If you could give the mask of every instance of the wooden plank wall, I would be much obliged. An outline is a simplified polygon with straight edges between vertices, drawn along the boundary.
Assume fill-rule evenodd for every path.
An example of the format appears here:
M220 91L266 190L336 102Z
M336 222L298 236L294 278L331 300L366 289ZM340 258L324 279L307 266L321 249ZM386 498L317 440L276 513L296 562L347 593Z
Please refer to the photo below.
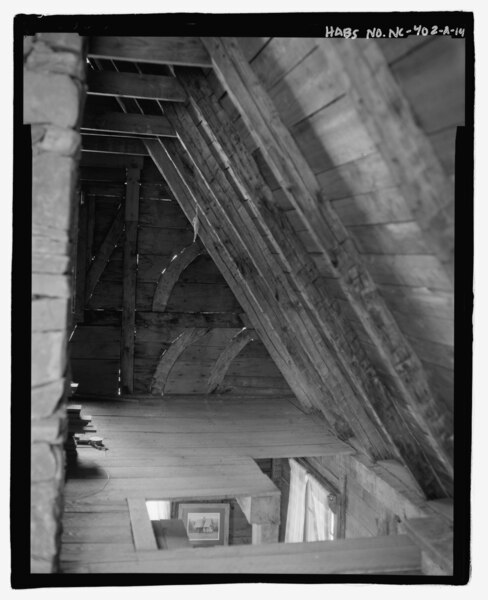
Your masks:
M161 273L170 263L171 259L194 240L193 228L175 201L150 159L146 158L141 174L140 203L137 250L136 325L134 360L134 393L150 393L151 381L161 355L189 323L184 323L199 314L204 321L213 316L215 322L209 324L210 331L185 350L174 365L165 386L165 393L178 394L204 393L213 365L230 340L240 329L245 321L241 308L216 266L206 253L196 258L183 272L174 287L163 313L152 312L154 294ZM111 254L91 297L87 298L82 322L78 323L69 343L73 379L78 385L78 393L118 394L122 297L123 233ZM88 216L85 253L87 271L98 252L124 199L125 169L114 167L113 156L84 153L81 176ZM222 388L226 393L245 394L291 394L290 389L260 340L248 344L231 364L222 383ZM159 317L164 314L176 316L171 324Z
M393 535L405 532L402 523L406 518L425 515L428 508L423 494L404 468L395 461L380 461L375 465L370 464L368 460L360 455L353 457L313 457L306 460L311 466L338 490L345 489L346 493L345 516L345 538L352 538L372 536ZM289 469L286 465L287 461L283 461L282 478L289 483Z
M452 410L453 380L453 301L452 286L439 261L429 248L384 160L360 119L351 101L327 62L326 41L309 38L241 38L240 43L252 67L264 86L335 209L354 240L399 326L423 363L435 394L448 410ZM453 173L455 127L464 124L464 41L439 38L416 44L409 40L382 40L381 46L393 74L410 104L420 127L427 136L448 175ZM322 273L322 284L344 309L370 357L381 373L380 362L363 329L345 303L343 296L298 217L265 167L240 117L213 74L209 72L208 79L254 156L274 193L277 205L284 211Z

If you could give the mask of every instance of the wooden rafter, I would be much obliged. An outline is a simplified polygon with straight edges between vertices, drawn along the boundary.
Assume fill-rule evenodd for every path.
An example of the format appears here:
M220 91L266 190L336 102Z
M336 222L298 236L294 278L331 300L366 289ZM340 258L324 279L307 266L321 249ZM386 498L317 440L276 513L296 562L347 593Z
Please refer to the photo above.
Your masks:
M223 380L232 362L245 347L250 342L258 339L255 333L251 330L244 328L235 335L229 342L218 357L212 369L208 380L206 393L210 394L214 392L219 392Z
M215 231L210 228L206 214L201 214L199 235L210 255L231 288L234 294L252 321L254 328L258 330L261 339L266 338L270 339L268 350L277 364L282 366L284 371L289 368L288 383L300 396L307 407L313 406L313 387L305 382L303 377L295 367L289 356L287 348L278 340L273 328L269 326L269 316L255 309L256 304L251 300L256 296L250 285L257 278L253 268L242 259L243 254L236 254L232 249L222 244ZM145 142L148 150L156 165L161 172L186 215L190 220L194 217L197 206L197 198L200 193L209 193L203 182L199 181L198 173L193 170L193 176L187 175L185 180L182 175L187 169L177 148L168 144L164 146L157 140L152 140Z
M282 123L274 106L244 57L235 38L202 38L211 56L215 72L237 108L273 174L313 239L322 252L352 308L378 350L388 376L395 388L396 409L405 415L420 433L423 445L433 458L438 457L447 475L446 486L451 487L453 474L452 439L452 422L435 400L431 392L421 363L404 337L382 298L345 228L323 195L314 175L287 129Z
M190 328L183 331L163 354L160 359L153 376L151 384L151 394L156 395L162 395L171 370L181 354L198 339L202 337L208 333L209 329L205 328Z
M88 55L95 58L140 62L145 63L178 65L189 66L210 67L211 63L208 54L198 37L129 37L111 36L109 37L95 37L91 39Z
M320 274L283 213L273 207L273 194L262 177L252 157L240 141L233 124L212 93L204 76L195 70L177 73L192 103L190 111L194 113L194 119L203 130L207 127L212 150L219 155L222 170L233 178L233 182L241 191L247 202L242 206L241 213L248 206L262 226L262 232L272 243L274 252L281 257L284 270L291 273L299 291L301 304L307 307L316 319L319 330L323 332L341 367L365 405L371 405L381 422L380 426L386 436L390 435L390 443L398 448L401 455L420 479L424 481L435 480L433 473L440 466L434 462L434 469L425 465L425 459L418 460L421 449L415 436L411 434L407 424L394 408L391 398L381 384L361 345L354 332L341 314L340 307L329 298L322 287L317 287L315 282L320 280ZM355 356L355 362L351 363L350 356Z
M323 412L330 425L334 425L338 434L347 438L352 435L350 426L341 412L334 412L334 407L329 407L322 402L324 396L330 397L331 393L310 363L309 359L287 327L282 327L286 320L280 311L280 303L277 297L269 293L263 279L247 256L246 250L237 239L231 241L218 218L212 212L202 211L200 217L200 236L206 248L244 309L275 362L290 386L301 400L305 408L314 406ZM210 189L180 147L169 143L163 147L159 142L148 141L147 145L151 155L168 183L188 218L192 219L201 198L210 196ZM364 445L368 448L372 447L366 441Z
M378 419L373 426L375 415L365 403L360 403L351 381L345 377L338 366L327 341L323 339L312 318L304 309L298 292L286 276L282 265L272 252L262 232L260 223L253 220L242 205L241 198L227 178L224 170L214 158L210 141L206 141L185 108L181 106L167 106L166 113L195 164L204 177L212 192L207 201L201 195L198 200L201 211L215 216L215 228L225 224L227 238L242 246L242 251L254 266L261 279L260 287L266 304L260 307L264 311L265 305L277 315L273 328L281 331L285 322L293 335L294 345L302 349L301 353L329 393L328 405L347 418L355 434L365 446L365 450L377 457L391 452L385 442L388 436Z
M185 100L185 94L175 78L166 76L146 75L142 75L135 73L104 72L90 70L87 75L88 95L96 95L159 100L166 101L181 102Z
M174 137L175 133L164 116L159 116L111 112L100 115L86 114L81 127L81 131L108 132L122 134L130 134L169 137Z
M183 272L196 258L206 251L199 242L195 242L186 247L173 258L165 270L161 274L157 284L153 299L152 310L156 312L164 312L172 291L180 276Z

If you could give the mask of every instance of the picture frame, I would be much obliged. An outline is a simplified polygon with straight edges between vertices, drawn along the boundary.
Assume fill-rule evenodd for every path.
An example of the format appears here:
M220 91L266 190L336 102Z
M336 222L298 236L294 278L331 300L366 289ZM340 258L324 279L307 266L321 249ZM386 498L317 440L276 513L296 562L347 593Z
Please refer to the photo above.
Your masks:
M228 545L229 531L229 523L230 505L226 503L181 503L178 506L178 518L183 521L191 545L196 547L220 545Z

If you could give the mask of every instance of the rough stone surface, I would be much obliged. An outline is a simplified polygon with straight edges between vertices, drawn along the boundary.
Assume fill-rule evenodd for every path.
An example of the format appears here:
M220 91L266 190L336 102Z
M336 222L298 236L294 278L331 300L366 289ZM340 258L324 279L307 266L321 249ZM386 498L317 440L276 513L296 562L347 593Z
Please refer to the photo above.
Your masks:
M31 557L31 573L50 573L54 571L54 558L48 559L43 559L35 558Z
M32 331L54 331L52 330L62 331L66 328L67 316L67 310L68 306L66 300L60 299L43 298L32 301Z
M57 469L57 465L55 455L51 448L50 444L42 442L33 443L31 447L31 480L34 482L47 481L55 477Z
M31 439L34 444L37 442L46 442L50 444L60 444L64 442L67 422L64 416L64 411L59 411L48 418L31 421Z
M74 159L47 152L33 157L32 187L33 191L32 217L33 223L49 223L51 227L61 229L69 230L72 206L70 202L74 189L76 176Z
M57 554L61 526L60 522L62 513L61 505L60 486L60 482L48 481L50 482L33 483L31 487L31 556L39 558L50 559Z
M53 254L44 253L32 255L32 271L38 273L50 273L54 274L59 273L68 273L70 261L69 256L65 256Z
M65 380L62 378L48 384L33 388L31 392L31 412L33 418L41 418L49 416L56 410L63 397L65 385Z
M81 53L83 49L83 43L84 39L78 33L52 33L44 32L38 34L37 38L51 47L57 50L65 50L77 53Z
M64 374L66 363L66 335L65 331L56 331L43 333L33 332L31 339L32 343L31 348L31 380L32 386L40 385L60 379Z
M66 156L75 156L80 152L81 144L81 137L79 133L71 129L67 129L52 125L48 127L38 145L38 148L45 151L52 152Z
M62 275L41 273L32 273L32 296L37 297L65 298L67 299L71 297L70 280L66 275Z
M64 74L69 75L81 81L85 80L85 66L83 62L77 54L71 52L55 51L48 45L39 40L34 46L27 58L25 65L30 70Z
M79 119L80 109L80 103L78 86L72 78L67 75L37 72L24 70L24 124L50 123L64 127L74 127Z
M35 36L24 36L23 41L23 53L24 57L26 57L32 49L34 44Z
M83 83L85 68L83 39L76 34L60 33L41 33L24 40L24 113L26 122L31 124L33 150L32 209L33 242L32 247L32 359L31 382L32 386L31 419L31 573L52 573L58 571L64 480L64 441L66 437L67 419L64 402L68 383L65 378L67 329L70 312L71 276L66 273L69 268L71 257L70 237L74 218L76 169L80 153L80 134L75 129L79 124L85 90Z

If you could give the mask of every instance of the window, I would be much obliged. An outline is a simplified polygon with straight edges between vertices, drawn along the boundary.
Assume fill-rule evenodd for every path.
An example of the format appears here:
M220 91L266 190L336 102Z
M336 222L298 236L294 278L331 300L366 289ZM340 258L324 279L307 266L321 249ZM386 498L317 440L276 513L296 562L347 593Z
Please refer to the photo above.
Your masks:
M290 467L290 486L288 508L286 525L285 542L322 541L336 539L337 517L336 513L337 497L333 490L327 488L303 466L294 459L289 459Z

